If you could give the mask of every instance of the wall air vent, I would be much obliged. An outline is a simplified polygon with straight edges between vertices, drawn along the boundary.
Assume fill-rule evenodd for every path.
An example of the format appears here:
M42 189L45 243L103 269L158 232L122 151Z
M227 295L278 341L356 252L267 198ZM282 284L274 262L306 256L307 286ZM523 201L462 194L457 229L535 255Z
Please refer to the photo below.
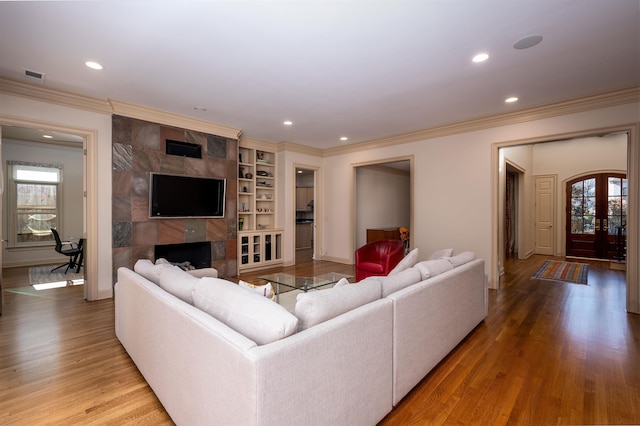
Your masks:
M24 72L25 80L29 82L40 84L44 84L45 80L45 74L40 72L35 71L26 69L24 69Z

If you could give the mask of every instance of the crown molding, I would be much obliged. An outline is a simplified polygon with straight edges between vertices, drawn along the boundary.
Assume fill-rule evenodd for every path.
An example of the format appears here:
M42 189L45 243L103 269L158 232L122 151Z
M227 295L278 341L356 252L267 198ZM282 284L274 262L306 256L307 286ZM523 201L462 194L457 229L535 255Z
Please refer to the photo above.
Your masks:
M396 145L481 130L565 115L633 103L640 102L640 86L633 87L591 96L573 99L505 114L484 117L432 128L382 139L375 140L334 148L330 148L323 151L323 156L327 157Z
M278 151L294 152L307 155L319 157L323 157L325 152L321 149L301 145L289 142L279 142L277 146Z
M51 89L4 78L0 78L0 93L4 93L64 106L106 114L111 114L111 108L108 102L100 99L77 95L70 93Z
M107 100L111 106L111 111L115 114L151 122L182 128L184 128L234 139L239 140L242 130L180 115L112 99Z
M111 99L105 100L83 96L56 90L5 78L0 78L0 93L4 93L73 108L111 115L115 114L176 127L184 128L234 139L239 139L242 130L210 122L133 104Z

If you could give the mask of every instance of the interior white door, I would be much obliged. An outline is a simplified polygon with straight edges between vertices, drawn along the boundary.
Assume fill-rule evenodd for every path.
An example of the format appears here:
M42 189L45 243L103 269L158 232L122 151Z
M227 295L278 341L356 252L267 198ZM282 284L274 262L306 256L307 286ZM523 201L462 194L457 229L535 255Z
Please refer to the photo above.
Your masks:
M555 236L554 227L556 190L556 176L537 176L535 180L535 245L534 250L536 254L551 255L555 255Z

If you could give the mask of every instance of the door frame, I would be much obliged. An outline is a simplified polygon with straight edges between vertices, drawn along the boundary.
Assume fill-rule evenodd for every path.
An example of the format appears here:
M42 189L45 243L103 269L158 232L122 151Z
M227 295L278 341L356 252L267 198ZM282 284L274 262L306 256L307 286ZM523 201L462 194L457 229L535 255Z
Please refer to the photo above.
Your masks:
M627 177L629 184L628 226L627 235L627 259L631 259L626 263L626 308L628 312L640 314L640 283L639 279L640 245L639 239L640 209L640 123L629 124L551 135L540 137L493 143L491 149L492 198L491 249L493 261L489 267L491 288L498 289L500 276L498 230L501 225L499 221L499 196L501 189L499 185L500 148L514 146L556 141L566 139L602 135L617 132L624 132L628 133L627 154Z
M98 300L97 258L98 246L97 237L98 233L97 214L97 142L98 138L97 131L84 129L52 123L29 120L2 116L0 120L0 126L16 126L30 128L44 128L54 131L77 135L83 137L83 189L84 193L83 202L83 235L85 239L85 247L86 253L84 259L85 278L84 296L87 301Z

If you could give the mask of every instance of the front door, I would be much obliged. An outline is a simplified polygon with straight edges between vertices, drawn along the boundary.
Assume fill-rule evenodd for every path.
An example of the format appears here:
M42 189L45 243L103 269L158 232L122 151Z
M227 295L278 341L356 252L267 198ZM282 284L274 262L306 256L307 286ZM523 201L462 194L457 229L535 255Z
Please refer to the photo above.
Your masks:
M626 248L626 226L628 199L628 189L626 175L617 173L602 173L581 177L567 182L566 189L567 199L566 252L567 256L573 256L604 259L624 259Z

